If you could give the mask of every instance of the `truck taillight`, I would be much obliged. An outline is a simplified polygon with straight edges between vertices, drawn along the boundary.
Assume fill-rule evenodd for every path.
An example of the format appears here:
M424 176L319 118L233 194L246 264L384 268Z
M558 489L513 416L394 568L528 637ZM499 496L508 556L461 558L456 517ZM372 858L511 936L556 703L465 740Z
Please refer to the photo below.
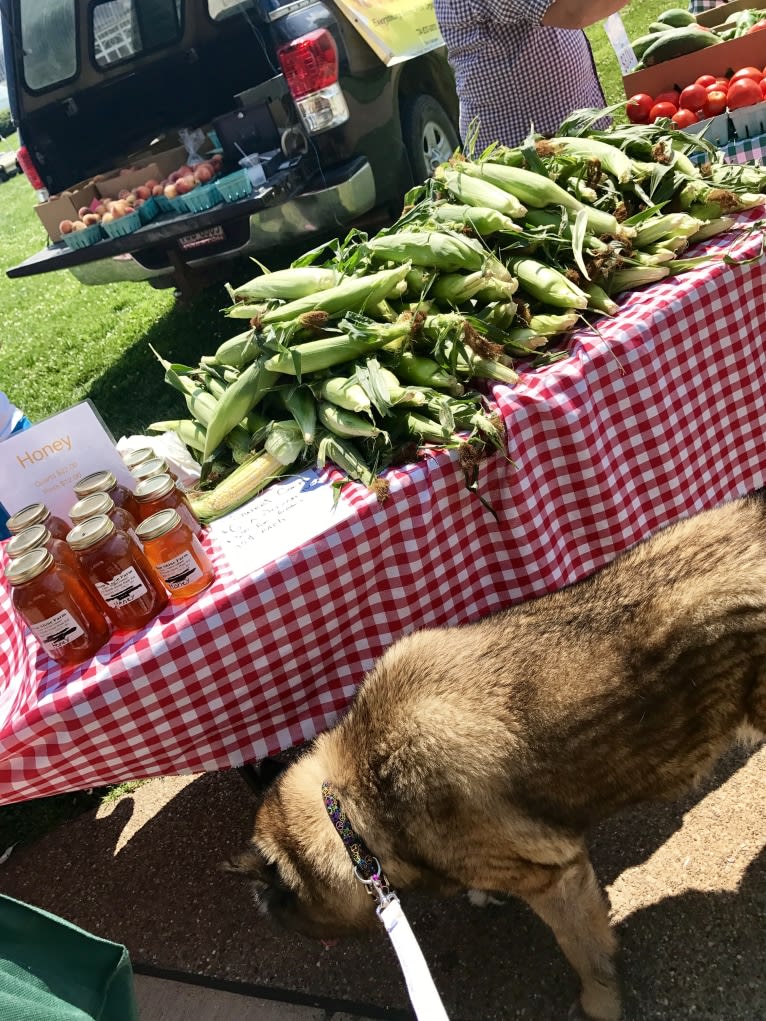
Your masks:
M331 33L325 29L317 29L280 47L277 53L288 86L304 124L309 133L316 133L340 125L348 119L349 113L345 98L339 84L339 64L337 47Z
M30 183L38 194L38 198L42 201L46 200L49 196L47 188L38 171L26 146L22 146L17 150L16 157L19 165Z

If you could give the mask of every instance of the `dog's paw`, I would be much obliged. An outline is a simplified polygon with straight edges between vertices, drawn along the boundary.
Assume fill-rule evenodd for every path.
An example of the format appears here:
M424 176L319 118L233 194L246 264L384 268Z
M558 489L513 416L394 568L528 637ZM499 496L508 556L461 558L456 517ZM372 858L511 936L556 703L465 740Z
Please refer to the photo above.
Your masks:
M468 899L471 905L475 907L482 908L492 905L504 905L508 902L484 891L469 889L467 895Z
M584 1011L579 1001L576 1001L570 1008L567 1017L567 1021L620 1021L620 1016L616 1016L608 1018L598 1018Z

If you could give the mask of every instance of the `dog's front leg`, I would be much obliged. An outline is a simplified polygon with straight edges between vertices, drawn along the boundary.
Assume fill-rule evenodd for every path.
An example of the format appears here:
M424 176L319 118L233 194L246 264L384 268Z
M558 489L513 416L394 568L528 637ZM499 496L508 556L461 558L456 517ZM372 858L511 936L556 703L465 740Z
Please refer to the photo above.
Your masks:
M582 987L579 1006L572 1016L590 1021L619 1021L621 1014L620 994L614 958L618 944L609 921L607 900L598 883L587 853L583 852L574 862L551 871L549 881L543 889L518 891L531 907L552 929L565 955L580 977Z

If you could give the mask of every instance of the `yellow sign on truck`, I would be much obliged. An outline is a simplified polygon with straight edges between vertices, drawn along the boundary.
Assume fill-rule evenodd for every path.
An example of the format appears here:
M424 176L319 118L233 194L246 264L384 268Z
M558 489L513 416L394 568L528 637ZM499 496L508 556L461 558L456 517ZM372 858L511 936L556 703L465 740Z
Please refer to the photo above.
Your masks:
M336 0L337 4L352 22L368 44L384 63L392 65L442 46L443 42L436 18L432 0Z

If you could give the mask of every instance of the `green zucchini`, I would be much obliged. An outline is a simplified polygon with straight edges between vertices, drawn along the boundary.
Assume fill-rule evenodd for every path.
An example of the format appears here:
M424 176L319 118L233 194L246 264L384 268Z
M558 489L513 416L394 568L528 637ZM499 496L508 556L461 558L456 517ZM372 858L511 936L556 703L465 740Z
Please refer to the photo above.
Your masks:
M720 39L713 33L692 27L683 27L670 30L660 35L657 39L643 54L643 63L648 67L721 43Z
M674 8L665 11L658 15L656 21L660 23L674 27L683 27L697 24L695 16L688 11L688 9Z

